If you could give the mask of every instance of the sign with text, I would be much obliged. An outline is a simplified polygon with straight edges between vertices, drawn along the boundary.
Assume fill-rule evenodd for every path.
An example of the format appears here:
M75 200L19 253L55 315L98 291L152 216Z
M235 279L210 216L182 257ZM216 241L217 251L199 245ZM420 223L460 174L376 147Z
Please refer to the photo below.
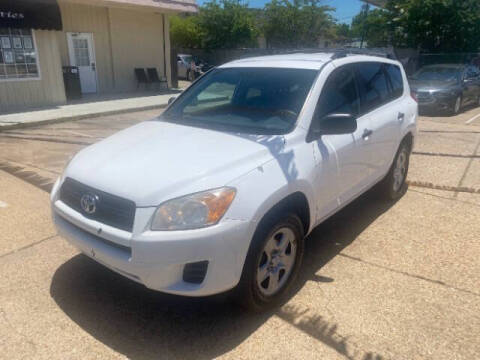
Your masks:
M62 22L60 10L56 0L0 0L0 28L16 28L35 29L58 30L62 30Z

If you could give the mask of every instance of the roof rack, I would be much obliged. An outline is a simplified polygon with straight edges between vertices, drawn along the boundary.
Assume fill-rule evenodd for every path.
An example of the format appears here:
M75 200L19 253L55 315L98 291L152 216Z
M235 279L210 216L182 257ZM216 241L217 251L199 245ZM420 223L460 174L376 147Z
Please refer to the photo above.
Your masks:
M365 49L353 48L349 48L347 49L337 49L333 51L332 60L334 59L343 58L348 56L357 55L365 55L383 57L391 59L395 59L395 56L393 52L392 53L384 52L374 49Z

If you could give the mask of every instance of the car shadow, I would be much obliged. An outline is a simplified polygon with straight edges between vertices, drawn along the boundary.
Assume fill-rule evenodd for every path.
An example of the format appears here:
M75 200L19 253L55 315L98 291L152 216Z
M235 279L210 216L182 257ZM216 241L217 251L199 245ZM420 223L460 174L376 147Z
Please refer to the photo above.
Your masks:
M50 294L61 310L90 335L112 349L132 359L157 359L161 358L206 359L217 357L232 350L251 335L272 316L276 315L299 330L334 350L347 359L380 360L382 356L373 352L358 352L345 335L340 334L339 325L326 320L322 314L304 316L308 309L298 308L288 303L277 309L261 314L250 313L230 302L227 294L204 298L185 298L152 291L109 270L83 255L77 255L62 265L56 270L51 283ZM321 275L321 268L349 245L376 219L395 203L380 201L371 190L315 229L307 239L304 264L292 297L310 280L328 285L335 280ZM344 329L348 324L342 324Z

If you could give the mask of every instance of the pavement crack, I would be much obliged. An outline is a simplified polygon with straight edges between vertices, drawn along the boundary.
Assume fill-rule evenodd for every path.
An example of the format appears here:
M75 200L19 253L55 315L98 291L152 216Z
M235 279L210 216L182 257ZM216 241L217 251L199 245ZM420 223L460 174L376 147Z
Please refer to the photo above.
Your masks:
M468 293L468 294L480 297L480 294L473 292L469 290L456 287L452 285L446 283L442 281L428 278L421 275L409 273L404 271L394 269L378 264L356 257L342 253L337 254L348 259L359 262L375 267L395 273L403 275L428 282L448 288L454 290L461 292Z
M27 245L0 255L0 259L2 259L10 255L17 253L35 246L53 238L59 235L56 232L55 234L47 237L40 240Z
M40 175L33 171L28 170L20 166L15 166L11 164L0 160L0 169L40 189L49 193L53 186L55 180L50 178L44 177Z
M63 140L47 138L38 137L30 136L21 136L2 134L1 136L5 138L10 138L23 140L32 141L48 142L65 144L82 145L90 145L93 143L89 142L81 141Z
M428 156L445 157L462 158L466 158L471 159L480 158L480 155L476 155L475 152L473 155L459 154L440 153L430 152L413 151L412 154L417 155Z
M440 185L435 184L428 182L419 181L413 180L407 180L406 183L410 186L425 188L438 190L449 191L457 193L461 192L470 193L480 193L480 189L478 189L467 187L458 186Z
M447 200L459 202L465 204L472 205L470 206L480 207L480 205L476 203L468 201L460 200L457 198L452 197L442 196L421 191L412 189L409 188L409 191L411 191L429 196Z

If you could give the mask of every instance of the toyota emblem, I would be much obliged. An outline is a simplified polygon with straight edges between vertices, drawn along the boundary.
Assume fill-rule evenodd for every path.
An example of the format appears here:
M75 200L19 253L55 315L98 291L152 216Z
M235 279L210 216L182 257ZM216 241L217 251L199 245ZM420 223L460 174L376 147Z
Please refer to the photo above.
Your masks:
M94 214L96 211L98 199L98 196L93 195L89 194L86 194L81 197L80 203L81 207L85 213L90 214Z

